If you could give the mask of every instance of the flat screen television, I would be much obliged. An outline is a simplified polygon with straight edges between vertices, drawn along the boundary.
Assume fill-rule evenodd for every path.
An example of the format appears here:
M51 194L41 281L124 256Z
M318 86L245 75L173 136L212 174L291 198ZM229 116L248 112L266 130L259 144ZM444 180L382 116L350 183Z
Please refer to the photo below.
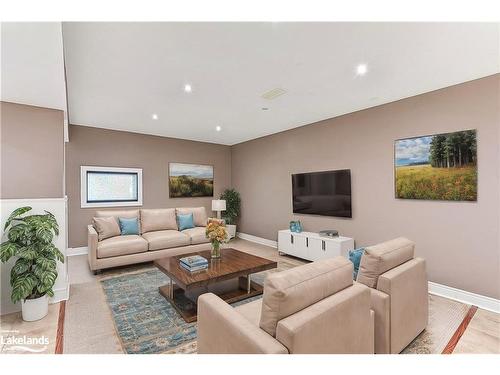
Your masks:
M317 215L352 218L351 201L351 181L350 170L341 170L308 173L292 174L293 212L299 214L312 214Z

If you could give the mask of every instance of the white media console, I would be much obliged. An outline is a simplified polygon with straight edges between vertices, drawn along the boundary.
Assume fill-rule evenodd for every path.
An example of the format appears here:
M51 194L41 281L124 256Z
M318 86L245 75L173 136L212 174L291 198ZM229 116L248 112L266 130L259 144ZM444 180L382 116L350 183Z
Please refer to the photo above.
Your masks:
M298 233L287 230L280 230L278 233L278 251L300 258L312 261L340 256L348 257L348 251L354 249L354 239L342 236L334 237L325 237L321 236L317 233L311 232L302 232Z

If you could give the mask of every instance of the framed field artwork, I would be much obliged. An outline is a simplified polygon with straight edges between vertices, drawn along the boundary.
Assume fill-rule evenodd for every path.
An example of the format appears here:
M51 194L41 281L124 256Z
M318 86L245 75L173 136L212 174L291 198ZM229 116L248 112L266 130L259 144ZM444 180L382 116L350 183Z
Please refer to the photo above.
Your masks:
M213 197L213 187L214 179L213 166L209 165L175 163L174 163L169 163L169 194L170 198L190 197Z
M477 151L476 130L467 130L448 133L395 140L395 193L397 199L412 199L458 201L477 201Z

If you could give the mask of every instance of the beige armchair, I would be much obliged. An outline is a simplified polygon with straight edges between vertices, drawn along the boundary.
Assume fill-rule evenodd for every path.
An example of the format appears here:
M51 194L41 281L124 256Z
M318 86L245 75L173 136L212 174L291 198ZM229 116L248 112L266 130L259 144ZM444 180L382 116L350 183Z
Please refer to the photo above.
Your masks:
M371 307L375 314L375 353L400 353L417 336L426 328L428 321L428 283L425 260L413 257L415 244L406 238L402 237L366 248L361 260L357 281L371 288Z
M370 309L370 289L360 284L354 285L352 278L353 267L351 262L341 257L315 262L271 275L265 280L263 298L234 308L212 293L202 294L198 300L198 353L267 353L271 354L322 353L374 353L374 314Z

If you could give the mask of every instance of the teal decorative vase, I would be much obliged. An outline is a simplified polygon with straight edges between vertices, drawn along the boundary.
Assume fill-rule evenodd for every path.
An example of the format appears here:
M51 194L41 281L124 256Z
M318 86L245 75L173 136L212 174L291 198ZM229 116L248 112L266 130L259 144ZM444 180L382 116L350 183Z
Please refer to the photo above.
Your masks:
M298 233L302 232L302 226L300 222L301 221L290 221L290 231L293 232Z

